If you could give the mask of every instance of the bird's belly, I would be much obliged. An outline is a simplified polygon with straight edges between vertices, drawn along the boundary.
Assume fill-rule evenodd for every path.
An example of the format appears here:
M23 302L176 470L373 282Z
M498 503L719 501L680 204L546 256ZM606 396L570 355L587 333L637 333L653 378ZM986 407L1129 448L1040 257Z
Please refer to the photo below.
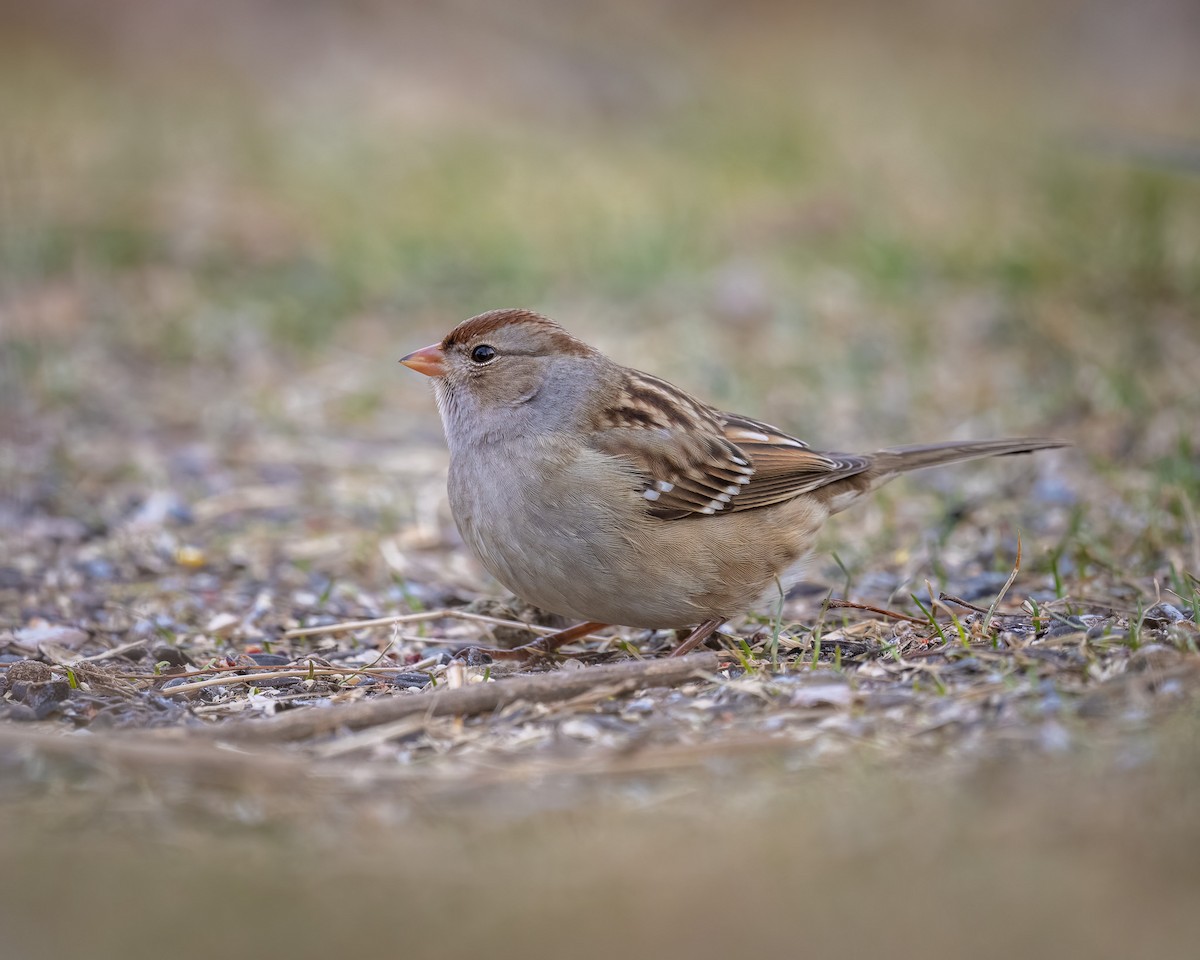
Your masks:
M575 498L567 503L541 503L532 509L508 506L503 516L476 499L474 508L454 513L461 533L481 564L508 590L537 607L566 617L631 626L660 627L686 626L704 619L702 610L685 594L664 595L654 573L646 572L643 549L647 531L639 531L636 544L630 541L630 530L647 522L634 516L618 522L610 506Z
M568 475L531 487L527 479L491 465L485 484L451 464L450 503L461 534L483 566L505 587L534 606L571 618L653 629L691 626L709 619L726 619L747 611L766 594L777 595L776 579L808 552L812 536L824 515L810 515L789 505L775 510L672 520L648 518L634 478L619 473L625 468L606 457L602 461L577 462L564 469ZM596 483L596 471L611 472L606 482Z
M688 626L706 618L704 608L696 601L706 585L689 583L685 589L671 563L671 546L659 536L670 524L647 517L638 479L627 465L608 456L582 457L564 464L542 464L530 475L509 467L509 463L529 463L529 456L493 457L484 465L481 458L451 463L449 490L452 511L462 537L480 562L502 585L532 605L567 617L622 625L659 628ZM486 466L486 482L477 473Z

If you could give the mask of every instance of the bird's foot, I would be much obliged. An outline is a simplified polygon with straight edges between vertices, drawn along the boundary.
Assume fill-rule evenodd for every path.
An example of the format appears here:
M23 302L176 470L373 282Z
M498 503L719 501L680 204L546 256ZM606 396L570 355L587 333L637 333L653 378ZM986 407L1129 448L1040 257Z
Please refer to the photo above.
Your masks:
M675 657L684 656L706 641L725 621L720 619L706 620L696 627L692 632L669 656Z
M539 638L533 641L511 649L504 649L472 646L460 651L458 656L465 659L469 665L485 662L482 658L486 656L494 660L508 660L528 662L551 657L564 645L606 628L608 624L597 622L585 622Z

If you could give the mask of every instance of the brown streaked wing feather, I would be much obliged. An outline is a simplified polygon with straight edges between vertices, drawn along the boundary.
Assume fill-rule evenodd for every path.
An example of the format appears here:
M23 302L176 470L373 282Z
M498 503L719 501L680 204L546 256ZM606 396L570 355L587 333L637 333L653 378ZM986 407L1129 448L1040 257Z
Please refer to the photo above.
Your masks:
M666 382L631 370L623 395L630 400L629 406L608 410L591 438L596 449L631 460L646 480L642 492L651 516L671 520L756 508L778 503L867 469L871 465L868 457L821 453L770 425L743 416L721 412L703 404Z
M668 520L723 511L754 474L750 462L737 445L725 437L721 415L667 382L637 371L627 371L628 379L621 394L629 404L610 409L594 424L591 445L607 453L629 459L646 480L642 491L650 515Z
M786 501L841 479L861 473L870 467L871 459L866 456L819 452L811 449L808 444L767 424L737 414L723 414L726 436L737 443L753 464L754 474L730 506L733 511L752 509Z

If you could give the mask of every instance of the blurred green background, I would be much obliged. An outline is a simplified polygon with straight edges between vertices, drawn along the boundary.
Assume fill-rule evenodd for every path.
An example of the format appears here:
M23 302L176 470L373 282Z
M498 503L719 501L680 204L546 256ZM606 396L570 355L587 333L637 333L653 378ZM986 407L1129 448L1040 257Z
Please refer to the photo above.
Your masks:
M617 357L835 450L995 434L1061 434L1079 445L1069 496L1088 501L1099 540L1120 520L1118 560L1155 575L1195 562L1195 505L1200 498L1200 78L1200 13L1186 0L1087 2L748 3L485 3L69 2L0 5L0 400L0 470L28 511L75 514L126 478L153 484L154 471L124 450L133 436L155 451L202 440L220 452L270 436L440 443L425 385L393 363L470 314L504 305L539 308ZM54 497L32 492L53 464L66 477Z
M389 424L387 408L417 392L383 364L481 309L522 304L547 311L626 360L655 368L725 403L749 405L829 446L918 438L917 430L1066 430L1107 456L1167 457L1195 438L1194 366L1200 294L1200 13L1187 1L1091 2L744 3L492 3L54 2L0 6L0 305L6 406L122 411L141 402L179 418L228 389L250 404L336 353L352 359L331 416Z

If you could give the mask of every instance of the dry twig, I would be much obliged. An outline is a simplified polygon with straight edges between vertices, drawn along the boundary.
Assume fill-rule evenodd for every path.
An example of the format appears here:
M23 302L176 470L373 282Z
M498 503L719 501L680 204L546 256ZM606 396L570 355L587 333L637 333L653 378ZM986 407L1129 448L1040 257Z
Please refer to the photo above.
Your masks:
M398 669L358 668L359 669L323 667L290 667L281 669L239 675L223 674L172 687L163 687L159 692L165 696L177 696L194 692L204 688L238 683L253 684L260 681L284 678L306 679L310 677L329 676L345 677L359 675L394 675Z
M436 610L357 621L346 621L318 626L292 629L285 632L284 636L288 638L304 637L332 633L341 633L372 627L446 619L456 619L489 625L513 627L526 630L537 635L550 635L560 632L559 628L546 627L454 609L440 609Z
M922 625L926 625L929 621L869 604L840 599L831 599L827 601L827 606L831 608L841 608L856 609L871 612L893 619L900 620Z
M295 741L344 729L359 729L415 715L473 715L491 712L517 701L548 702L564 700L597 687L612 685L613 696L648 686L677 684L702 674L713 674L719 667L719 654L703 652L676 659L626 662L515 678L463 687L373 699L369 701L294 712L266 720L225 723L208 731L213 738L243 741Z
M940 598L943 601L947 601L977 613L985 614L988 612L987 609L971 603L958 597L946 594L942 594Z

